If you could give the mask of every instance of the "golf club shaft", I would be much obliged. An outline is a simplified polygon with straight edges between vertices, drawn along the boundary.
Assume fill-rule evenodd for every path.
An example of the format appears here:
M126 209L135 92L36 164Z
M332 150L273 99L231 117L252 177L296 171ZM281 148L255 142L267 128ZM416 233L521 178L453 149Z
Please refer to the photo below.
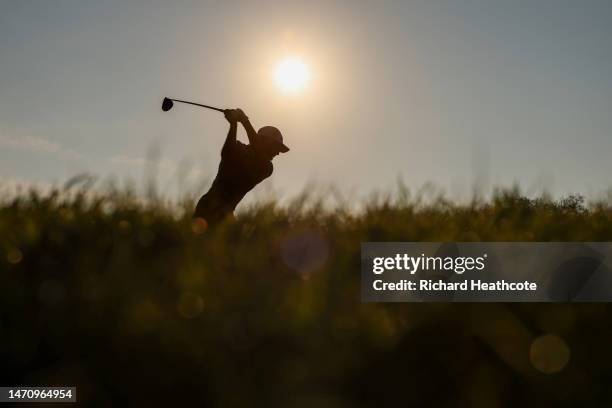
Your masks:
M224 111L224 109L219 108L207 105L196 103L188 101L175 99L169 99L175 102L177 102L189 104L206 108L218 111L223 113Z

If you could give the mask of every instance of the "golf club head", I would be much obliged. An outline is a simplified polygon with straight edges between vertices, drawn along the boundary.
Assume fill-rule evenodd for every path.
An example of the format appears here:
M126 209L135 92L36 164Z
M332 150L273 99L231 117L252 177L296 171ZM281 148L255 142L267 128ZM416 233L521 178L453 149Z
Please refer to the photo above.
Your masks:
M162 110L165 112L170 110L173 106L173 101L170 99L166 97L165 97L162 104Z

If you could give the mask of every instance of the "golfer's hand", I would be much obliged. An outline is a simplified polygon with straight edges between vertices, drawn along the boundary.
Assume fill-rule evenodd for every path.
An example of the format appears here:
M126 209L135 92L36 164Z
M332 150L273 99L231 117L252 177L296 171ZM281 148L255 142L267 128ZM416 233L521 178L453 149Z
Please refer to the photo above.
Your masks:
M238 119L237 120L236 110L232 109L227 109L225 110L224 111L224 115L226 119L230 124L234 124L237 123Z
M243 123L245 122L249 119L243 111L243 110L238 108L236 109L235 110L236 117L238 121L239 122Z

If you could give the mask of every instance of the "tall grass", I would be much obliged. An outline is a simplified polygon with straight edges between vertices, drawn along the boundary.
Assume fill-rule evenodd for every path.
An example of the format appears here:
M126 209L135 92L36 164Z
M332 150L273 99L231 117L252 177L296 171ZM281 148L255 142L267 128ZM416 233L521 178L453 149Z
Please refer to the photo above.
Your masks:
M2 385L78 385L78 399L88 406L246 406L327 407L409 405L448 406L543 406L610 405L612 324L608 304L360 304L360 242L369 241L612 241L612 202L585 203L579 195L559 200L526 198L517 190L498 190L490 200L456 204L440 196L427 199L404 190L371 198L356 212L347 202L330 209L323 198L304 195L283 206L272 200L242 209L236 221L210 230L204 221L191 219L193 201L172 203L161 200L143 200L128 191L94 192L90 189L70 186L43 194L31 191L4 198L0 208L0 349Z

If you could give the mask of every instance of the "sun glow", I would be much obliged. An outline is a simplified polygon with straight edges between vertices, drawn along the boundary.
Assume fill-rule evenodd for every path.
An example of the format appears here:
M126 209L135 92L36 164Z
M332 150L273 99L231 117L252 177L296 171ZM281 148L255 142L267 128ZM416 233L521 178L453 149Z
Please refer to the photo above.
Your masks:
M282 91L289 93L295 93L305 88L310 79L310 73L308 67L300 58L294 57L289 57L284 59L277 64L274 77L277 85Z

